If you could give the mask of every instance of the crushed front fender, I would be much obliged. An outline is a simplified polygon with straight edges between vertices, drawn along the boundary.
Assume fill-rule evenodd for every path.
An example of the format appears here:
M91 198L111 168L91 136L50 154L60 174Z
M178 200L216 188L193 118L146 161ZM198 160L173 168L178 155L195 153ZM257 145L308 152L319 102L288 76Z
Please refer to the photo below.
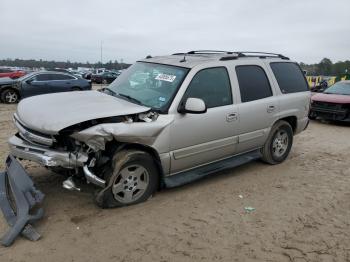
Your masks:
M42 218L44 213L40 205L43 202L44 194L36 189L33 182L19 162L11 155L9 155L6 161L6 171L0 173L0 207L5 218L10 228L0 241L3 246L10 246L20 234L30 240L34 241L39 240L40 236L31 224Z

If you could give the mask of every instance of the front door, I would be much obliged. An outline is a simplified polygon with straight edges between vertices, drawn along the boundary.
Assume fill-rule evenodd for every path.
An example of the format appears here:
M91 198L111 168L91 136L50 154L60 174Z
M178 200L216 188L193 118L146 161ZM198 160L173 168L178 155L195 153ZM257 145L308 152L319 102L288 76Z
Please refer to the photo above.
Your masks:
M190 97L202 99L206 104L207 108L207 112L202 114L182 114L178 113L171 127L170 141L171 159L171 173L175 173L231 156L235 153L238 140L238 108L233 103L231 86L226 67L216 67L201 70L194 76L186 91L182 100L184 102Z

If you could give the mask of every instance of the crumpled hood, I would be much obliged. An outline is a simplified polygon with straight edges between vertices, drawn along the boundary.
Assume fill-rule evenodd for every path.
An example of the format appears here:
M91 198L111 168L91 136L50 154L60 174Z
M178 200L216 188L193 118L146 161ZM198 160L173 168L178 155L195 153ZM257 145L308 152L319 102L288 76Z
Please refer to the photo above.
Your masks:
M65 128L85 121L102 118L141 113L150 110L150 108L138 105L119 98L115 97L96 91L81 91L77 92L68 92L35 96L24 99L18 104L17 111L17 116L24 125L33 130L48 134L56 134L61 130Z
M350 104L350 95L345 95L331 94L319 93L317 94L316 94L311 97L312 101L316 101L334 103L339 103Z

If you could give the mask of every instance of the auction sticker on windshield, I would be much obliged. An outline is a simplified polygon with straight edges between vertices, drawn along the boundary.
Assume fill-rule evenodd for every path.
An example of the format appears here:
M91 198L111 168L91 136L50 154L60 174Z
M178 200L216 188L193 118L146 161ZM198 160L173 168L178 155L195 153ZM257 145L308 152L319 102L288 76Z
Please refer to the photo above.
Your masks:
M174 75L163 74L159 74L154 78L157 80L165 81L169 82L173 82L175 80L176 76Z

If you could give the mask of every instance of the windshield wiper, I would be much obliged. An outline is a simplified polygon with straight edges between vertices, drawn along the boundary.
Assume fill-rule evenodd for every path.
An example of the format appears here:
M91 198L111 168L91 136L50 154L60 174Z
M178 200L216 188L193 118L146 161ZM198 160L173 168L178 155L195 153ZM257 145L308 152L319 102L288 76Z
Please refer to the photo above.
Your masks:
M117 93L111 89L107 87L108 88L103 89L109 91L113 96L117 95Z
M115 95L123 97L138 104L142 105L142 102L137 99L134 98L128 95L120 93L119 93Z

